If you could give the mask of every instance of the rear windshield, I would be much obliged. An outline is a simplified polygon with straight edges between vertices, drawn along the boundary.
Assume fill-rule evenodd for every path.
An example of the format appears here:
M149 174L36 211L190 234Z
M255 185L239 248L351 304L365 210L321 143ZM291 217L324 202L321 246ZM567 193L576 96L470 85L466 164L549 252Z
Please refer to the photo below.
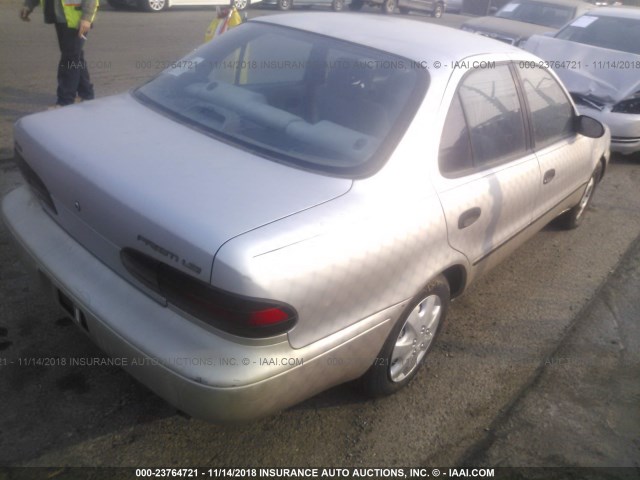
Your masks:
M410 122L426 90L427 72L413 67L408 60L372 49L322 36L287 28L250 22L223 34L174 65L135 92L138 97L177 119L191 124L218 138L272 159L308 169L345 175L366 173L374 164L381 164L393 149Z
M589 15L584 15L573 22L557 34L556 38L567 40L608 49L640 55L640 20L636 19Z
M513 1L502 7L495 15L497 17L520 21L555 28L560 28L573 18L575 9L571 7L541 2L523 2Z

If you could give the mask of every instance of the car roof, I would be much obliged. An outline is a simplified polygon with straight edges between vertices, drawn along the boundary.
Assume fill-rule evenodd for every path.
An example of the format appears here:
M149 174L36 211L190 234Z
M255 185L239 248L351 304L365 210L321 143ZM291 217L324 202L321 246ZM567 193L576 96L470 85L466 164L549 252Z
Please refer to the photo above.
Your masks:
M499 41L453 28L415 20L380 15L347 13L336 14L329 12L303 12L263 16L251 20L251 22L268 23L298 29L363 45L417 61L428 59L433 62L437 60L445 64L455 60L460 60L474 55L492 53L523 53L520 49Z
M640 8L631 6L617 6L613 7L601 7L590 11L586 13L587 15L626 18L636 19L640 20Z

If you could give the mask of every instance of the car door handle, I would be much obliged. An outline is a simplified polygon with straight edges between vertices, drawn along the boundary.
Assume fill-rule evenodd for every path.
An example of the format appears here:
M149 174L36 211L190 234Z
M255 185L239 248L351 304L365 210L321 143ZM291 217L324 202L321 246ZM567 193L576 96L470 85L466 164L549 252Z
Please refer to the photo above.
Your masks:
M464 212L459 216L458 223L458 228L463 229L469 227L479 219L481 215L481 208L475 207Z
M552 181L555 176L555 169L551 169L546 172L545 173L543 179L543 184L545 184L545 185Z

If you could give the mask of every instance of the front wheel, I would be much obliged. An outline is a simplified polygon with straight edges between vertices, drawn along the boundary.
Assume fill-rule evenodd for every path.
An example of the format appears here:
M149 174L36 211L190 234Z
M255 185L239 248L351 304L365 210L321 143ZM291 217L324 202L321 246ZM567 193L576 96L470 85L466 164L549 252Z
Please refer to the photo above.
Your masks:
M431 16L435 18L441 18L444 12L444 5L441 3L437 3L434 8L435 9L431 12Z
M337 12L340 11L342 11L344 7L344 0L333 0L332 3L332 9Z
M561 215L557 219L557 224L561 227L567 229L573 229L578 227L583 221L585 212L590 205L592 201L595 190L602 174L602 164L598 164L598 166L594 171L587 184L579 203L569 210Z
M277 4L279 9L283 11L285 11L290 9L292 5L292 0L278 0Z
M417 295L410 301L392 330L374 363L361 379L364 390L371 396L378 397L392 394L407 385L416 374L423 362L426 355L430 349L446 317L450 300L450 291L448 283L444 276L440 275L433 280Z
M159 12L163 10L167 7L167 0L139 0L139 4L142 9L151 12Z

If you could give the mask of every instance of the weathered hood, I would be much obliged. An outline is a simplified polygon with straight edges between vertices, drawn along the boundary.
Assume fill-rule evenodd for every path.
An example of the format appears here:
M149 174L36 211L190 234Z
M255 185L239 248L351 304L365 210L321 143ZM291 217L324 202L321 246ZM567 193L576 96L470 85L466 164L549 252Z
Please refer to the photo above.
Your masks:
M640 76L638 70L635 66L640 62L640 55L602 48L550 37L535 35L528 40L524 49L549 62L570 92L600 100L605 103L614 104L626 98L640 90Z
M511 38L517 41L525 39L534 34L542 34L546 32L555 31L556 29L549 27L513 20L491 16L487 16L469 20L463 25L481 32L493 33L501 36Z
M48 188L57 210L56 221L93 253L115 269L122 272L118 253L122 247L131 247L168 262L208 282L213 259L220 246L233 237L344 194L351 186L351 180L327 177L285 166L224 143L176 122L144 106L128 93L25 117L16 124L15 137L24 158Z

